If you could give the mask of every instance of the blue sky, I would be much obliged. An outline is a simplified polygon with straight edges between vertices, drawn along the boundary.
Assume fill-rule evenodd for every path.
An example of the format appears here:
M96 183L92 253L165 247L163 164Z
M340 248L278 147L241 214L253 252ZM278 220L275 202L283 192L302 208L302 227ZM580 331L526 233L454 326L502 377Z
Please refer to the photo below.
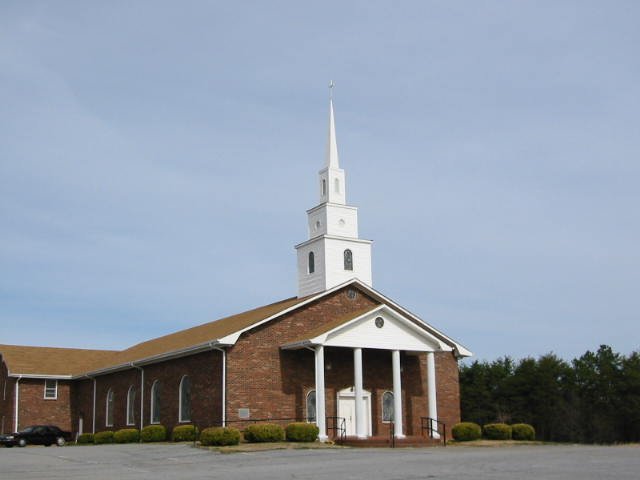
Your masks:
M481 359L554 353L568 359L606 343L624 354L640 348L640 28L640 3L632 1L328 2L70 2L4 1L0 5L0 343L115 349L296 294L295 245L306 239L306 209L316 205L316 175L324 160L329 80L333 78L340 165L347 171L347 201L360 207L360 237L373 239L373 286L470 348Z

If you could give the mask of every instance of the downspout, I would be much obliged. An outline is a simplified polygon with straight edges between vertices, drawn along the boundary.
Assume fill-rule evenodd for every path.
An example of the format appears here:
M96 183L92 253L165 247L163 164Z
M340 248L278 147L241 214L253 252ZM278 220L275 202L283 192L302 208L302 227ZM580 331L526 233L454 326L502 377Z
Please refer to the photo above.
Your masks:
M222 382L221 391L222 414L221 419L222 427L226 427L226 350L222 348L213 346L213 345L210 341L209 345L211 349L220 351L222 354Z
M141 431L144 425L144 370L142 367L136 366L132 361L131 366L134 368L138 369L141 373L141 384L140 407L140 429Z
M18 432L19 422L19 383L22 377L21 375L16 379L15 388L15 425L14 432Z

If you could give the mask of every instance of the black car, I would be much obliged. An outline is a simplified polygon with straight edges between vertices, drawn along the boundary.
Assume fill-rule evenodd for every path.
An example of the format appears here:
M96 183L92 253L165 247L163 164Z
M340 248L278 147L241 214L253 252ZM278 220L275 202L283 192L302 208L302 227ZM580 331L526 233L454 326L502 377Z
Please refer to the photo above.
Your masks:
M29 444L34 444L48 446L55 444L59 446L64 446L66 442L71 440L71 433L62 430L56 426L48 425L37 425L27 427L19 432L6 435L0 435L0 444L10 447L17 445L23 447Z

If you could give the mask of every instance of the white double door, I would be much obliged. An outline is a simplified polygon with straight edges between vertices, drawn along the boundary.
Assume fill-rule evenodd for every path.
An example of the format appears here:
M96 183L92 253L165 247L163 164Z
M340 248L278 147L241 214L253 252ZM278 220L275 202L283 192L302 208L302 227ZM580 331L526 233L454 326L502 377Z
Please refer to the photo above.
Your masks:
M352 388L348 388L339 392L337 400L337 416L345 419L346 433L347 436L356 436L355 394ZM371 393L365 390L362 395L365 431L365 436L371 436L372 427L371 410Z

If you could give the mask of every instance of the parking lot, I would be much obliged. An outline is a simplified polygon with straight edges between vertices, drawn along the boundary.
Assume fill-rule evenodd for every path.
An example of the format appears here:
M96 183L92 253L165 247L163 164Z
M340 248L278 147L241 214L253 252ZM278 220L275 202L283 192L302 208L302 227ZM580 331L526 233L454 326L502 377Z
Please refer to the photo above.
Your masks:
M183 444L130 444L125 445L7 448L0 448L0 479L72 479L89 478L93 480L110 479L223 479L442 479L573 479L578 480L601 479L640 479L640 446L610 447L568 446L458 447L415 449L356 449L282 450L261 452L222 454L194 448Z

